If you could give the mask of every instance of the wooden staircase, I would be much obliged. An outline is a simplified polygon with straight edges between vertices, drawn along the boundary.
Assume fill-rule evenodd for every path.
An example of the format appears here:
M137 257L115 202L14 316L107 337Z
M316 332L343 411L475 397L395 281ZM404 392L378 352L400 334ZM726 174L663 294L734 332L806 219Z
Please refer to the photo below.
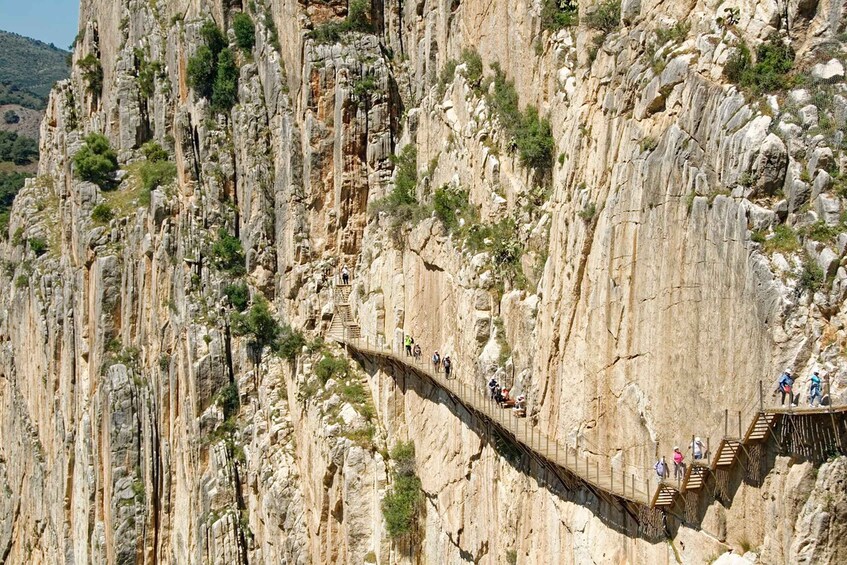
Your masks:
M352 290L350 285L337 284L334 288L334 309L330 327L327 333L327 337L334 340L355 339L361 337L361 330L359 325L354 318L353 311L349 301Z
M688 465L682 482L681 491L698 490L704 486L709 470L708 465L698 461Z
M718 468L728 467L732 465L741 447L741 443L738 439L724 438L721 442L716 451L711 464L711 469L714 470Z
M757 441L766 439L768 433L775 425L780 415L775 413L759 412L754 415L753 420L746 433L743 440L745 444L753 441Z
M661 482L660 481L658 488L654 491L650 506L656 507L665 506L672 506L679 491L679 490L666 480Z

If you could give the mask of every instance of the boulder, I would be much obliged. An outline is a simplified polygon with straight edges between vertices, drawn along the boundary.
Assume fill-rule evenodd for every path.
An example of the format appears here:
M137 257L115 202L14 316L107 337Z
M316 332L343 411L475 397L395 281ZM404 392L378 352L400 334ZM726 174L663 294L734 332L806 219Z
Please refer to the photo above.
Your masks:
M843 79L845 75L844 66L838 59L833 58L826 62L814 65L811 70L812 77L819 80L829 82L834 82Z
M753 166L754 176L756 180L754 193L771 195L783 185L785 179L788 157L785 145L779 137L770 132L763 142L758 156Z
M800 118L803 125L808 128L817 127L819 118L818 115L818 108L811 104L809 104L799 109L798 112Z
M814 209L820 219L830 226L836 226L840 224L841 206L840 199L829 197L821 193L814 201Z

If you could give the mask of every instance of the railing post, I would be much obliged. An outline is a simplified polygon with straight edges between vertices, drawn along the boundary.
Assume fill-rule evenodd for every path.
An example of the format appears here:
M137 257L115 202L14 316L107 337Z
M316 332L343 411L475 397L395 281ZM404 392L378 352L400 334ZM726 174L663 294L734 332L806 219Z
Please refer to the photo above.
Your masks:
M631 487L632 499L635 500L635 475L633 472L631 475Z
M763 413L763 384L762 380L759 380L759 411Z
M743 436L742 435L742 430L741 417L742 415L740 409L738 412L738 436L739 440L741 440Z
M728 409L725 409L725 430L724 437L726 438L728 435Z

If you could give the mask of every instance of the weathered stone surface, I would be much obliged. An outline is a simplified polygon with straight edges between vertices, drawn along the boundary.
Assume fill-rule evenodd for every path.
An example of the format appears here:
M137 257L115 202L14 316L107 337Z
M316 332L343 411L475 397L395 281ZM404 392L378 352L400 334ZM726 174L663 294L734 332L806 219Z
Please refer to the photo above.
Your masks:
M832 372L834 397L845 394L847 374L840 351L847 326L844 239L771 255L750 237L772 235L782 221L802 237L819 217L836 227L832 175L844 162L842 133L822 134L826 120L843 123L843 93L834 92L831 108L813 106L813 88L755 100L724 79L724 65L739 39L754 48L788 17L800 64L814 60L822 43L836 36L840 5L789 4L742 5L736 25L717 25L715 10L624 1L621 28L602 34L585 26L540 33L538 5L470 0L451 10L432 3L387 4L374 11L380 34L352 32L333 44L311 39L306 30L347 16L346 3L83 1L76 60L92 52L104 66L104 89L95 100L78 69L53 92L43 125L39 178L30 180L15 202L3 253L0 338L0 517L0 553L11 563L410 563L506 563L512 550L521 564L610 562L659 563L675 559L698 564L748 539L765 563L844 562L842 458L819 469L779 457L759 488L740 482L730 504L709 501L703 528L676 527L672 546L653 543L615 526L621 514L583 490L563 498L475 431L473 419L426 383L372 364L322 384L315 371L325 352L344 353L314 339L331 326L338 302L332 287L342 263L352 268L351 308L365 335L392 344L411 332L426 353L450 354L463 385L480 390L491 375L529 397L530 416L562 443L590 446L590 457L613 460L644 480L656 452L720 424L723 411L747 411L760 383L790 365L800 374L819 364ZM495 61L515 86L519 107L536 106L550 120L554 146L550 166L536 176L484 96L468 83L464 61L438 94L442 68L469 46L478 50L487 76ZM235 9L249 13L257 27L256 47L238 54L238 102L231 111L215 112L186 83L187 59L198 49L203 21L230 22ZM426 503L419 527L420 547L402 547L388 539L380 510L394 464L382 457L400 440L413 440ZM277 359L234 331L232 284L246 284L252 301L264 294L278 319L307 332L308 346L295 361ZM73 178L70 161L87 131L105 132L121 156L121 185L110 194ZM165 147L178 170L174 184L152 190L149 206L133 196L138 148L150 139ZM472 215L451 231L430 214L435 190L445 187L464 190L481 223L514 222L474 243ZM368 212L397 185L398 173L390 158L408 144L417 147L415 198L405 223L387 211ZM834 280L831 289L801 293L796 280L806 248ZM245 276L221 269L214 248L221 229L239 237ZM653 61L646 53L657 32L683 18L693 24L689 36L667 41ZM118 213L106 226L94 226L90 209L107 200ZM156 66L151 88L140 89L142 57ZM31 242L40 236L50 249L36 258Z

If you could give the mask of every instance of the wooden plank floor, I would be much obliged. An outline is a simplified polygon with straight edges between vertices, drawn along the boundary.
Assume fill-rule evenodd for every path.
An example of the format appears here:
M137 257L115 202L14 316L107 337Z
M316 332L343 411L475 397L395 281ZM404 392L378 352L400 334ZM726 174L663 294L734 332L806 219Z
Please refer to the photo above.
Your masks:
M373 344L368 338L339 340L346 346L368 356L385 358L401 364L425 376L442 389L448 392L469 410L475 412L510 435L518 442L542 458L566 471L595 488L622 499L646 506L650 505L655 484L651 485L621 471L614 472L610 469L577 454L575 449L562 445L531 423L529 419L516 416L513 410L500 407L487 394L456 379L447 379L443 372L435 373L432 364L422 358L418 363L413 358Z

